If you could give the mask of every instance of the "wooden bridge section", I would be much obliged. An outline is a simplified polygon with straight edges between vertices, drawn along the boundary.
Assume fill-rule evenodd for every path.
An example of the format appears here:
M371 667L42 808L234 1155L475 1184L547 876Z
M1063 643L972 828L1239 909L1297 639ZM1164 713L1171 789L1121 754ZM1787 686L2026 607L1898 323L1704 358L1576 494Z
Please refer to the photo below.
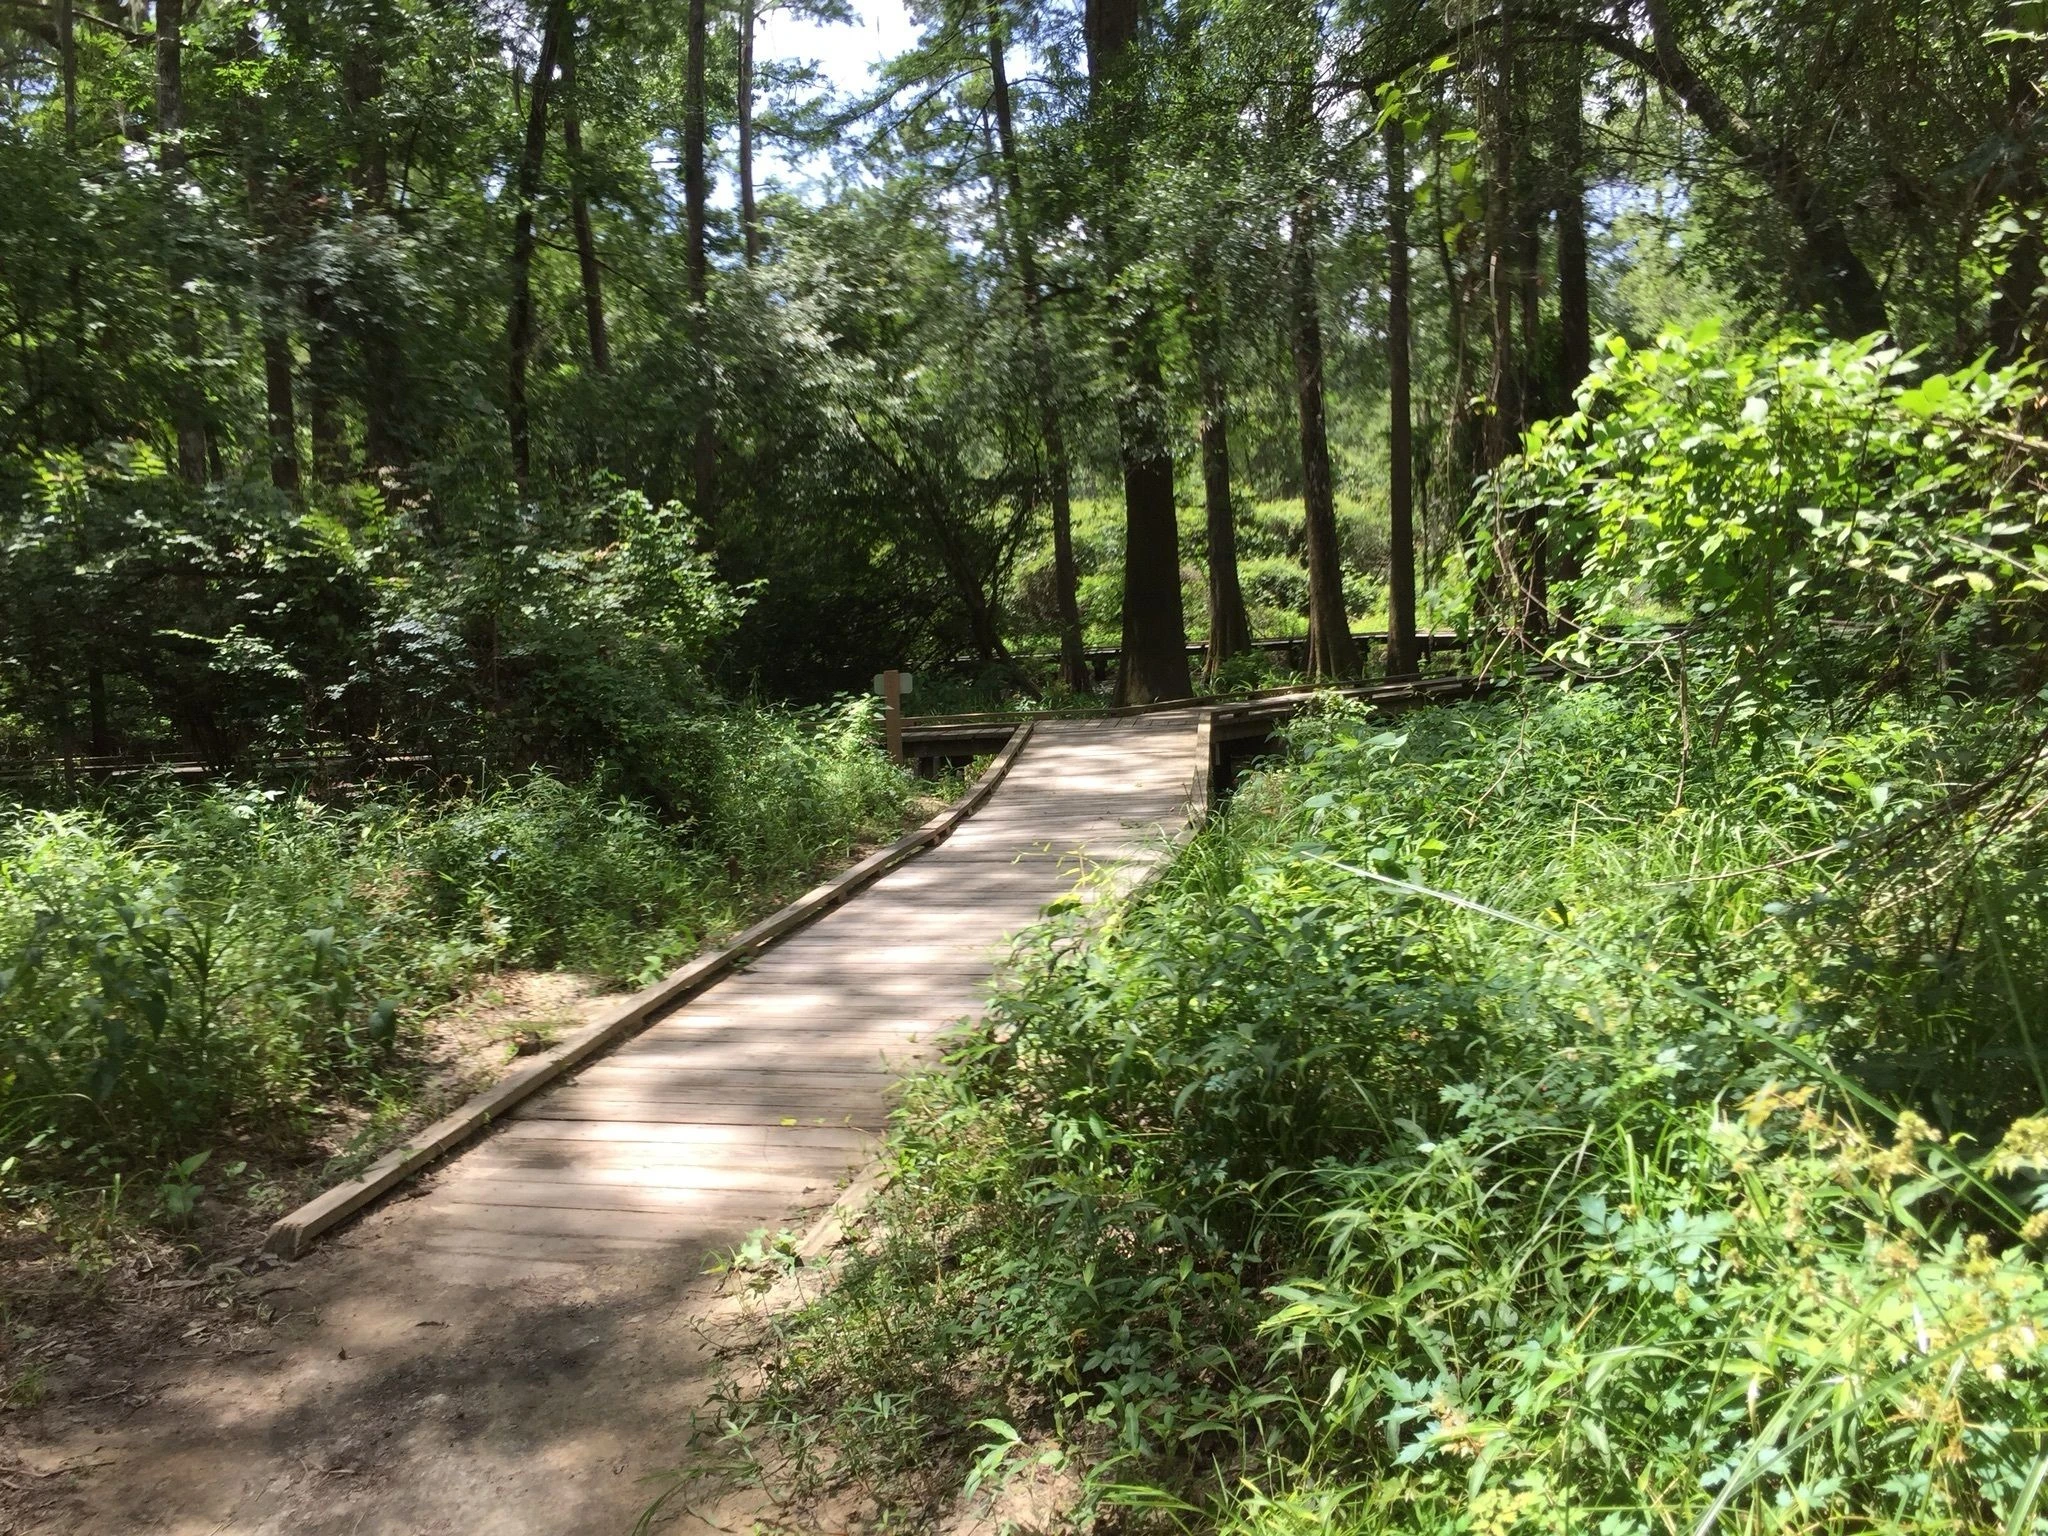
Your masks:
M906 864L602 1057L512 1111L488 1137L449 1163L402 1219L412 1256L448 1281L485 1284L569 1272L678 1245L701 1250L736 1241L808 1196L828 1197L838 1177L867 1154L888 1113L891 1086L953 1022L978 1012L1006 941L1085 875L1105 870L1124 883L1161 856L1184 822L1198 770L1195 709L1119 719L1041 723L992 799L942 845Z
M360 1175L320 1196L273 1228L271 1251L308 1262L249 1274L238 1310L203 1309L183 1345L135 1361L129 1392L80 1399L53 1455L96 1470L38 1536L81 1531L316 1536L487 1530L499 1536L628 1530L688 1445L688 1426L718 1390L717 1326L733 1316L704 1262L760 1228L798 1227L871 1152L902 1070L928 1058L950 1024L981 1010L1007 940L1088 875L1127 885L1155 862L1229 769L1227 748L1309 701L1298 695L1094 718L995 722L1008 746L959 812L950 811L592 1023ZM1434 686L1360 695L1391 704L1438 696ZM340 1240L307 1252L308 1239L347 1220Z

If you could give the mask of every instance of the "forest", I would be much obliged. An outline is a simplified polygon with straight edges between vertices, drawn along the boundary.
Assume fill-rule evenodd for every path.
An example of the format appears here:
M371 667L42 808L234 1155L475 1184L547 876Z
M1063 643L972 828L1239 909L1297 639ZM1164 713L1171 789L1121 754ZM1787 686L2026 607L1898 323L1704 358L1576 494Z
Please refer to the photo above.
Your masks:
M253 1253L266 1224L557 1042L589 1006L661 977L931 816L988 765L962 754L922 779L884 751L879 673L910 673L912 720L1065 720L1285 696L1290 717L1139 883L1051 903L1000 967L992 1004L903 1086L873 1196L824 1270L771 1221L720 1267L762 1310L705 1412L660 1425L641 1529L667 1529L712 1481L752 1489L757 1529L1295 1532L2048 1532L2048 2L2014 0L566 0L0 0L0 1487L53 1408L90 1393L109 1310ZM1467 679L1459 702L1371 702L1359 685ZM862 71L851 39L892 16L907 42ZM472 1529L549 1530L476 1505Z

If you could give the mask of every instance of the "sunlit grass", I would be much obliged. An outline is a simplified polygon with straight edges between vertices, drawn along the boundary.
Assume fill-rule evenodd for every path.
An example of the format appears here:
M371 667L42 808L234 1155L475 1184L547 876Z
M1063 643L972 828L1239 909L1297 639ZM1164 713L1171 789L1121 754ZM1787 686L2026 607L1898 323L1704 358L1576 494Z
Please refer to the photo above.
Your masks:
M867 842L897 832L916 788L875 746L869 704L846 713L806 717L735 707L696 718L670 755L689 772L671 798L695 809L688 821L662 820L642 804L536 771L469 793L429 797L386 791L322 799L279 790L163 788L116 794L92 809L0 811L0 1153L14 1182L43 1177L99 1183L124 1168L155 1168L260 1125L286 1142L313 1117L352 1106L376 1124L403 1120L415 1082L409 1063L419 1019L475 974L499 966L573 969L627 985L656 976Z
M1597 689L1376 720L1338 711L1299 727L1294 764L1261 777L1103 932L1049 931L951 1073L918 1084L894 1136L895 1179L863 1248L824 1297L773 1327L766 1383L729 1421L748 1444L808 1447L797 1491L848 1478L903 1508L950 1497L972 1470L1050 1437L1092 1468L1087 1495L1195 1531L1691 1531L2040 1530L2048 1293L2038 1255L2048 1131L2028 1030L2048 992L2048 902L2032 802L1950 815L1946 786L1993 772L2033 732L2006 708L1876 711L1851 731L1807 723L1761 741L1714 740L1661 694Z

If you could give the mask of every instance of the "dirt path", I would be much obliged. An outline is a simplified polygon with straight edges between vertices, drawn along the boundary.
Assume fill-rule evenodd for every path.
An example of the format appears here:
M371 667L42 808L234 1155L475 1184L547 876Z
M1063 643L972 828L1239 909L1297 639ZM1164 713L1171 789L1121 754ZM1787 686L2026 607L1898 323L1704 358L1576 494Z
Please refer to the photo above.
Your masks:
M717 1378L711 1334L724 1308L706 1263L762 1228L804 1231L832 1202L883 1122L888 1082L977 1001L1006 938L1098 860L1130 879L1180 823L1193 764L1192 715L1042 726L994 799L952 838L522 1109L469 1150L319 1245L307 1259L239 1279L177 1347L135 1359L121 1379L14 1416L1 1448L16 1509L7 1533L214 1536L469 1533L522 1536L625 1532L658 1492ZM708 1529L679 1509L659 1529Z

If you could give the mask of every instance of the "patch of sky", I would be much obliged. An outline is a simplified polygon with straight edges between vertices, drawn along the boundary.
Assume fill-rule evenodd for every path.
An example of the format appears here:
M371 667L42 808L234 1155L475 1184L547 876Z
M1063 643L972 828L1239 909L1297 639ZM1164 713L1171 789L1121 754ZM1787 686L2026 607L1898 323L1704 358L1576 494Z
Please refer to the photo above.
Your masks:
M756 65L764 77L795 68L812 70L817 84L843 107L869 94L876 85L880 67L915 46L921 29L902 0L852 0L845 20L821 18L812 7L786 5L764 10L757 23ZM821 196L838 168L829 152L810 150L764 137L756 146L756 176L763 187L774 183L801 196ZM719 178L716 199L729 208L737 196L731 176Z

